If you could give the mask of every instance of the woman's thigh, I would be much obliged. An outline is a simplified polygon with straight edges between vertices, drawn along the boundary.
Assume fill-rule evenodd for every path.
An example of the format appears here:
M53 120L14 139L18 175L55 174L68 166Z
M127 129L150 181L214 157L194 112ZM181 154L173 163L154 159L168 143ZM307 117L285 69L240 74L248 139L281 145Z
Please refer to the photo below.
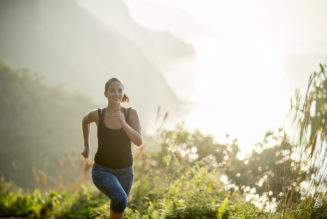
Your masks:
M134 176L134 170L133 166L128 167L123 169L117 169L116 172L117 177L127 196L129 195L133 182Z
M118 179L114 174L104 170L102 168L95 164L92 168L92 178L93 182L98 189L104 193L111 199L115 199L116 197L123 196L127 196L125 190L120 183Z

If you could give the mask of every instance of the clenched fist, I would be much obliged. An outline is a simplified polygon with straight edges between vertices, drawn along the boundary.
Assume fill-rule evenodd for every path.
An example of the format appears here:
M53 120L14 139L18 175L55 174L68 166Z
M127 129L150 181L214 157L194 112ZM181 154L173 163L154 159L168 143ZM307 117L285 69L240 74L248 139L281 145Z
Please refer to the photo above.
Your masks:
M87 159L89 156L89 146L84 146L84 149L81 153L82 156Z

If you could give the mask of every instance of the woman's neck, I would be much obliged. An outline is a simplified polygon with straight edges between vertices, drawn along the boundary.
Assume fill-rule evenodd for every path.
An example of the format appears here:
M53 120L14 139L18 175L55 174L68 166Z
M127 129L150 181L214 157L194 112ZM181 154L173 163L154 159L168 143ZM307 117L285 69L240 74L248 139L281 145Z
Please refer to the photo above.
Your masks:
M108 112L112 112L119 111L121 108L120 104L111 104L109 102L107 108Z

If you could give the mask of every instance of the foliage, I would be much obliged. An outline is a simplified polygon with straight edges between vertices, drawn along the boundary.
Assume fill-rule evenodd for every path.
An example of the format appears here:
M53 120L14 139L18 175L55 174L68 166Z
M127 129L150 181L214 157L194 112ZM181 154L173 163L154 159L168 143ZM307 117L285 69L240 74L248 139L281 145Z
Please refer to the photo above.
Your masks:
M229 143L221 144L216 142L212 135L203 135L198 129L192 133L185 129L184 123L179 123L174 130L160 130L157 136L157 143L161 146L161 150L153 153L148 163L153 163L156 165L148 165L147 169L149 169L167 166L166 171L171 173L175 173L175 178L179 178L181 174L186 171L197 162L203 158L210 159L214 162L221 172L226 174L230 183L232 183L243 192L254 189L257 194L267 196L268 200L275 200L279 201L285 198L284 196L292 196L293 201L299 200L300 196L300 188L299 183L295 184L292 182L301 182L306 178L306 173L298 168L300 163L291 156L295 145L292 145L286 133L283 129L279 129L277 133L273 131L267 131L262 142L257 143L255 148L249 156L244 159L238 159L237 156L239 150L236 139Z
M233 183L245 190L248 188L254 188L257 194L267 196L268 200L275 200L280 201L285 199L285 196L292 196L293 202L299 201L301 197L299 184L294 184L294 182L302 182L306 177L306 172L299 169L299 162L291 156L293 153L294 145L291 145L286 133L280 128L277 133L271 131L267 131L262 142L257 143L250 156L242 160L235 158L227 169L226 173Z
M137 215L150 218L228 218L229 216L248 215L258 215L260 212L253 206L249 203L245 203L239 194L231 194L225 191L224 188L217 178L217 169L210 169L210 163L203 161L198 163L178 179L169 183L161 193L156 194L156 198L152 198L146 187L150 186L154 188L160 178L154 181L145 176L146 185L135 181L136 186L132 190L131 199L125 214L127 218L133 218ZM41 195L40 190L36 189L33 194L24 193L12 189L8 183L1 181L2 186L0 204L1 208L0 215L24 215L33 218L55 217L60 218L101 218L108 216L109 210L108 198L95 189L93 185L81 186L80 190L69 194L65 192L60 193L53 191L46 192ZM137 203L146 203L140 205Z
M36 182L45 187L49 187L59 183L59 175L66 171L63 167L71 162L80 162L77 160L72 160L72 156L67 153L72 150L81 145L81 128L75 124L81 124L82 115L94 105L90 99L84 95L77 92L69 92L62 85L52 86L46 84L40 75L33 73L26 69L15 69L0 59L0 112L1 116L0 131L0 172L4 175L7 180L11 180L23 187L33 188L35 184L35 179L40 179ZM66 176L68 180L73 178L80 172L75 170L70 170L71 174ZM65 152L67 155L64 160L60 160ZM47 172L47 178L44 177Z
M245 201L244 195L237 191L232 192L226 190L224 184L219 180L221 175L220 170L208 159L203 159L197 162L178 178L165 184L161 184L162 179L171 177L164 175L153 177L154 172L143 173L137 172L139 175L133 186L131 193L129 202L125 214L125 218L195 218L310 218L317 218L325 215L325 211L327 208L327 203L314 203L312 199L307 199L289 209L283 209L275 213L267 212L263 209L259 209L249 202ZM0 215L14 216L27 216L31 218L107 218L109 215L109 208L110 204L109 199L95 188L93 184L81 185L79 190L72 192L60 192L52 190L43 192L36 188L33 193L24 192L20 189L7 182L2 178L0 185ZM152 188L157 188L157 190L152 192Z
M291 110L294 128L297 135L295 141L297 144L297 154L300 158L302 162L302 166L309 170L308 174L311 180L310 183L310 188L306 190L308 195L312 195L318 192L326 192L327 180L326 176L327 174L326 162L327 152L327 140L326 136L327 132L327 72L326 74L327 64L319 64L319 71L315 71L310 75L304 99L302 99L299 90L296 90L295 97L295 103L291 99Z

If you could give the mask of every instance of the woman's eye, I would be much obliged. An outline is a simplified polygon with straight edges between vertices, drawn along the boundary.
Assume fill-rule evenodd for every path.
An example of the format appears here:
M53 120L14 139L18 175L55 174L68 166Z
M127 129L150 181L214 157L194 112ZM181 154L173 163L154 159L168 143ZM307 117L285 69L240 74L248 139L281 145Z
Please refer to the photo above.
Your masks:
M111 89L110 92L113 93L116 91L113 89ZM122 93L122 89L119 89L118 92L121 93Z

